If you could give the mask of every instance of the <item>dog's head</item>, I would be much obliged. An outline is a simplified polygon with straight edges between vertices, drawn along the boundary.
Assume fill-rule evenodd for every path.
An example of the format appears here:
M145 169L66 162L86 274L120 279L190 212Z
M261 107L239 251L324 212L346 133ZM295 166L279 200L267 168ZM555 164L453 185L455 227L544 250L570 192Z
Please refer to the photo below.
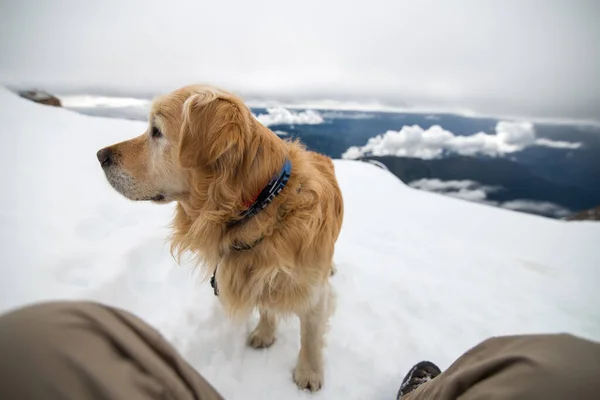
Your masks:
M154 100L149 117L148 129L138 137L101 149L96 155L112 187L129 199L162 202L178 200L187 196L195 182L191 179L195 171L203 171L207 174L216 174L221 170L235 171L243 161L247 149L255 133L257 124L250 111L238 97L215 88L206 86L187 86Z

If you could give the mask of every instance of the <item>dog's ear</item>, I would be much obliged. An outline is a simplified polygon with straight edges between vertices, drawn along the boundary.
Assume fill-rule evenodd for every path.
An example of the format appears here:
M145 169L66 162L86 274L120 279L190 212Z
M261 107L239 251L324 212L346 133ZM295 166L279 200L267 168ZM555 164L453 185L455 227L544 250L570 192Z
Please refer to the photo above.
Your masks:
M182 167L190 169L195 168L235 168L243 159L244 144L248 137L248 132L250 128L248 113L243 104L239 104L235 99L228 99L211 92L192 95L184 104L179 149L179 162Z

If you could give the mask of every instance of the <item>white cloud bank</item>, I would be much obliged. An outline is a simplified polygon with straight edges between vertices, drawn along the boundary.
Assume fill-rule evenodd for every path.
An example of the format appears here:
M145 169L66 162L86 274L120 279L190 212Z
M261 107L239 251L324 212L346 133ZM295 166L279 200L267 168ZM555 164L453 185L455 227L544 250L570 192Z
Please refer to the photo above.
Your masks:
M511 210L552 216L556 218L561 218L571 214L570 210L559 205L549 202L543 202L528 200L515 200L503 202L498 202L486 199L489 194L502 189L501 187L493 186L486 186L471 180L456 180L444 181L437 179L421 179L409 183L409 186L418 189L446 195L466 200L492 205Z
M63 107L70 108L80 108L103 107L111 108L130 107L143 107L149 110L151 105L151 100L127 97L103 96L81 95L62 96L58 95L59 98Z
M283 107L277 106L279 107L272 107L267 109L267 114L260 114L256 116L257 120L266 126L283 125L298 125L305 124L312 125L324 123L323 117L317 112L313 110L299 111L291 111Z
M432 192L441 193L460 198L465 200L481 202L485 201L488 193L498 190L500 188L489 186L484 186L474 181L468 180L456 180L444 181L437 179L421 179L410 183L411 187Z
M515 201L510 201L500 204L501 207L509 209L518 211L538 213L549 214L554 216L558 218L564 217L572 213L567 209L563 207L553 203L549 202L541 202L526 200L513 200Z
M539 146L543 146L552 148L565 149L576 149L580 147L581 143L577 142L555 141L543 138L539 138L538 140L537 138L535 144Z
M468 136L460 136L448 131L437 125L424 129L417 125L409 126L405 125L398 131L389 130L385 133L369 139L366 145L350 147L341 157L347 159L356 159L367 155L382 156L398 156L413 157L425 159L434 159L450 153L471 156L479 155L498 156L522 150L530 146L542 146L556 148L575 149L580 147L581 143L536 139L534 127L531 122L519 122L499 121L495 128L495 135L481 132Z
M81 95L67 95L58 97L65 108L81 109L82 108L113 108L136 107L145 112L149 112L152 100L122 97ZM285 125L318 124L324 123L324 118L319 112L309 109L302 111L290 110L282 106L267 107L266 114L254 115L264 126ZM344 116L340 114L338 117Z

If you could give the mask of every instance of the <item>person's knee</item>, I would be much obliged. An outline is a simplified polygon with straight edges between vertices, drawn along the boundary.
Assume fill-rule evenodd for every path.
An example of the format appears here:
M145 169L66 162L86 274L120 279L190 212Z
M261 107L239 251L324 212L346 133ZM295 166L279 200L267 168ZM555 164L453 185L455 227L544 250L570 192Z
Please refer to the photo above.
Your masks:
M590 393L589 388L596 386L596 373L600 368L600 344L566 333L552 334L510 336L491 338L483 342L477 355L483 357L494 373L487 376L484 384L480 381L473 391L474 398L489 396L505 399L532 398L563 398L585 398L585 394Z
M51 353L55 354L58 348L68 348L71 341L76 340L77 336L87 331L92 322L90 316L94 309L102 306L91 302L55 301L28 305L17 309L0 316L0 354L14 354L23 365L29 362L34 363ZM0 363L15 363L10 357L2 356Z
M65 388L74 393L85 393L89 384L94 383L98 387L106 387L102 381L102 365L112 365L119 366L119 350L115 348L108 331L110 327L105 322L116 314L110 308L97 303L72 301L59 301L29 305L12 311L0 317L0 375L6 384L0 385L0 398L60 398ZM112 376L108 381L114 382L116 377Z
M58 330L63 329L78 323L85 323L89 314L94 312L93 309L105 307L94 302L82 301L53 301L27 305L17 309L12 310L0 317L0 332L16 334L18 336L26 332L33 333L45 332L48 330Z
M528 334L518 335L496 336L488 338L477 345L474 349L485 351L487 356L497 353L504 354L514 353L527 356L535 356L539 353L546 353L549 351L558 351L576 344L581 343L582 339L567 333L554 333L550 334Z

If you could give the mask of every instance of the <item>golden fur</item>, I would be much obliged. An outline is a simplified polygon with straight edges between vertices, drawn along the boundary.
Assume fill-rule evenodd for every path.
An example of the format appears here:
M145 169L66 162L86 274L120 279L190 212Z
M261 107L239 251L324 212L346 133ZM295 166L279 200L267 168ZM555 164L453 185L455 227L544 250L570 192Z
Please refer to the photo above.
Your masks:
M219 299L230 316L241 318L258 308L262 318L248 340L253 347L266 347L273 343L278 315L297 314L301 321L301 348L294 374L295 381L302 388L318 391L323 381L322 355L323 339L327 320L333 309L333 298L329 284L334 247L342 225L343 201L330 158L306 150L298 141L284 141L256 120L241 100L234 95L213 87L195 85L184 87L154 101L149 119L150 127L141 136L103 149L97 154L100 161L110 157L111 162L103 166L108 180L114 188L132 200L177 201L176 214L173 223L172 250L177 256L189 250L198 256L207 276L215 271L219 289ZM287 157L292 163L292 174L286 186L270 205L248 220L228 230L227 223L236 220L245 207L282 167ZM261 238L265 238L250 250L232 250L233 243L253 243Z

